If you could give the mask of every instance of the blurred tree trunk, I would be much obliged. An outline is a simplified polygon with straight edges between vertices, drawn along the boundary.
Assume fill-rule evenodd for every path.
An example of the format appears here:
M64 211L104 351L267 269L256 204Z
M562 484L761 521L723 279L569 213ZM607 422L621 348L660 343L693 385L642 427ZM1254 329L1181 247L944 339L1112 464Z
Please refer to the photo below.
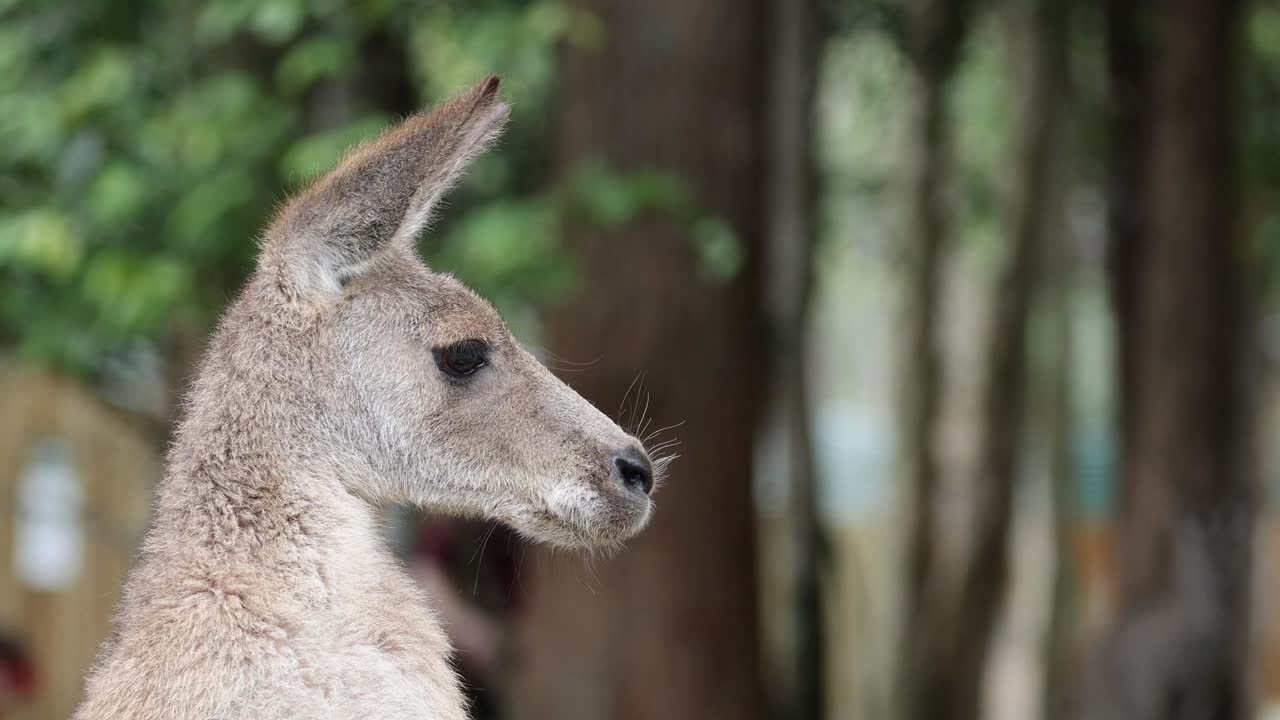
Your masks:
M1119 617L1100 650L1086 693L1083 715L1090 720L1167 718L1224 720L1248 717L1246 665L1253 498L1248 465L1249 416L1242 390L1247 369L1242 348L1248 326L1246 279L1235 220L1234 156L1235 86L1241 4L1238 0L1176 0L1151 17L1156 29L1148 61L1152 90L1144 135L1141 236L1132 259L1129 296L1116 296L1121 327L1131 333L1122 363L1133 383L1123 386L1125 501L1122 526L1122 593Z
M746 262L729 280L716 280L687 232L672 218L652 213L618 227L576 227L568 240L578 259L580 286L576 298L549 318L549 347L570 360L597 359L570 378L575 388L608 411L617 406L640 370L644 370L653 427L680 422L681 456L657 498L658 509L650 527L617 556L584 570L585 557L554 558L536 547L523 565L521 585L528 601L518 621L517 674L511 711L518 718L661 720L762 717L766 711L760 677L752 483L752 441L761 398L763 333L759 276L763 261L765 36L764 0L619 0L584 5L604 30L596 45L570 45L564 54L559 149L563 173L597 157L617 171L654 170L673 173L688 182L696 206L726 220Z
M813 275L813 225L816 177L812 154L814 99L819 43L816 10L812 0L772 0L770 21L769 152L767 173L768 229L766 252L768 272L763 279L764 313L768 322L771 386L768 424L780 436L786 476L779 479L788 487L786 515L788 583L791 606L789 616L794 649L778 669L783 677L772 678L780 693L777 716L797 720L821 720L825 715L825 654L822 576L828 551L818 518L808 380L808 324Z
M937 540L936 500L939 470L934 451L941 397L941 339L937 325L939 291L942 286L942 260L949 232L943 190L950 157L948 94L969 23L972 0L924 0L913 8L903 40L911 84L906 153L911 153L906 170L903 252L905 281L902 293L902 343L900 347L898 472L900 485L907 495L905 515L904 579L898 665L893 698L903 718L918 717L931 703L921 695L933 640L925 630Z
M1150 93L1149 53L1147 4L1130 0L1103 0L1109 90L1106 99L1109 140L1107 144L1107 181L1108 267L1111 293L1116 319L1116 363L1119 387L1124 388L1127 400L1118 404L1120 442L1131 435L1131 407L1136 405L1140 380L1134 366L1136 355L1132 346L1141 322L1136 294L1138 285L1137 276L1143 251L1144 196L1142 191L1145 186L1144 151ZM1121 451L1121 478L1131 475L1125 466L1129 454Z
M1055 247L1046 264L1049 274L1044 285L1055 336L1055 353L1050 368L1048 430L1050 454L1049 472L1054 562L1045 648L1045 665L1041 707L1044 720L1061 720L1068 717L1075 677L1077 614L1077 569L1074 550L1075 517L1073 491L1074 465L1072 454L1074 442L1074 421L1073 384L1075 341L1072 323L1072 288L1076 270L1076 260L1071 247L1071 233L1066 229L1067 219L1062 201L1067 177L1059 167L1053 195L1057 204L1046 218L1052 229L1045 229ZM1064 144L1059 160L1071 149Z
M993 317L982 404L983 433L978 457L975 513L969 559L963 571L954 608L930 616L929 635L940 644L928 668L918 718L976 720L981 717L985 674L992 636L1001 613L1009 574L1009 538L1020 455L1028 371L1026 341L1029 315L1038 277L1052 187L1052 168L1066 74L1068 0L1039 0L1012 8L1020 37L1026 42L1020 66L1024 71L1018 147L1014 172L1018 180L1011 198L1009 255L993 299Z

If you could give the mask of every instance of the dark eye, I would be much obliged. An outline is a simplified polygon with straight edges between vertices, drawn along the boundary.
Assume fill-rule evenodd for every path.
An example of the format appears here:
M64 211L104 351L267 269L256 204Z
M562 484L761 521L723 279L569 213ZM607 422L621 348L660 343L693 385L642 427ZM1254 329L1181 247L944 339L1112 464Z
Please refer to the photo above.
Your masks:
M488 349L482 341L476 340L468 340L449 346L435 349L434 353L437 364L441 371L453 377L467 377L488 363Z

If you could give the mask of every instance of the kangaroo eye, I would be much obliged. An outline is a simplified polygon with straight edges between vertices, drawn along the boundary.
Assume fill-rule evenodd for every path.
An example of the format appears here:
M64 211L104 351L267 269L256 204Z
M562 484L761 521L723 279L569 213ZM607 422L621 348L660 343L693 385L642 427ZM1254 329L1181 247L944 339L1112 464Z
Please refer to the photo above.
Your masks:
M472 374L488 363L488 350L484 343L478 340L468 340L443 348L435 348L434 353L436 362L441 371L453 377L464 377Z

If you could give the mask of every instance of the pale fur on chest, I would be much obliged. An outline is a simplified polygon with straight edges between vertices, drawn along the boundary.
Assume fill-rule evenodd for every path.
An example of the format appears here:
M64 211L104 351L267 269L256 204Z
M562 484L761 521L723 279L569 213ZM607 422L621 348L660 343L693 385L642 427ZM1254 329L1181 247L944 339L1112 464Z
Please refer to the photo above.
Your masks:
M144 557L130 578L117 622L118 634L90 681L88 698L76 718L109 718L218 720L236 718L465 718L464 703L449 657L450 643L429 603L381 541L370 507L344 493L307 508L308 517L290 522L294 530L243 524L229 508L207 513L209 500L176 487L169 490L187 497L176 507L162 494L159 519L145 545ZM293 502L257 513L270 526L272 517L290 517ZM205 527L210 519L225 518L220 527Z
M377 596L333 610L332 616L314 619L293 636L281 640L279 651L264 660L254 686L227 707L227 718L465 718L464 705L455 675L448 663L449 644L433 612L415 592L394 588L369 591ZM386 579L396 586L402 578Z

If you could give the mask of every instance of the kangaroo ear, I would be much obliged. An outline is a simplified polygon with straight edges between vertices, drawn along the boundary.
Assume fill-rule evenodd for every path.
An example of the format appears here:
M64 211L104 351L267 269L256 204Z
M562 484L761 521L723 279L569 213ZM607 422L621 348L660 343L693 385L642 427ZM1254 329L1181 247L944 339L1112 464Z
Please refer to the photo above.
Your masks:
M440 107L412 117L347 155L336 168L288 203L268 232L262 260L278 273L279 287L300 293L338 291L343 280L355 274L381 251L396 244L411 246L416 235L428 221L437 201L461 175L467 164L500 134L510 108L498 97L499 79L491 75L472 89Z

